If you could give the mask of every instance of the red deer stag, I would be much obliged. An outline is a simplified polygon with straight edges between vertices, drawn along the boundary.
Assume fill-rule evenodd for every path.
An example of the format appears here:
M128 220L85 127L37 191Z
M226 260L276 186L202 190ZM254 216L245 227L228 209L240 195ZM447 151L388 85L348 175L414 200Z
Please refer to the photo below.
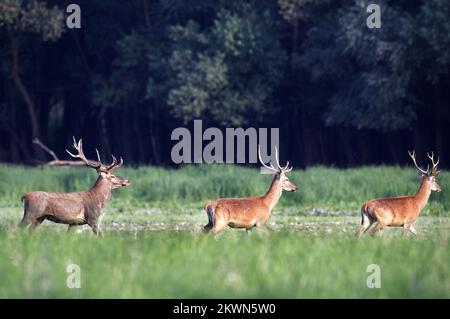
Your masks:
M85 165L94 169L98 172L99 176L93 187L88 192L57 193L37 191L25 194L22 198L24 205L24 216L19 226L25 227L31 224L30 228L34 229L47 219L56 223L69 224L68 231L74 226L88 224L92 229L95 235L99 236L100 232L100 227L99 222L101 211L104 206L106 201L111 197L113 189L129 185L129 181L111 173L116 169L123 165L122 157L118 163L116 158L112 155L113 162L108 166L102 164L97 150L97 154L98 162L91 161L86 158L83 152L81 138L77 144L74 137L73 148L79 153L73 154L66 150L72 157L77 158L83 161Z
M279 166L278 153L275 148L275 157L277 168L264 164L261 158L259 147L258 150L258 156L262 165L274 175L273 180L269 189L265 195L261 196L245 198L223 198L207 203L204 208L207 214L209 222L204 226L204 230L212 234L216 234L228 226L232 228L244 228L248 231L255 227L259 227L265 225L269 218L272 210L280 199L283 190L294 192L298 189L284 174L292 170L289 166L289 161L285 167Z
M403 227L403 237L407 237L408 231L417 236L417 231L414 226L420 213L426 205L432 190L440 193L441 189L435 180L439 173L438 169L439 157L435 163L433 153L427 154L432 163L432 169L423 170L417 165L415 151L408 152L415 166L422 177L422 181L418 191L415 195L409 196L403 196L391 198L384 198L372 200L363 204L361 210L362 217L361 226L357 235L362 236L368 230L373 223L379 222L371 231L371 235L374 236L380 232L384 227Z

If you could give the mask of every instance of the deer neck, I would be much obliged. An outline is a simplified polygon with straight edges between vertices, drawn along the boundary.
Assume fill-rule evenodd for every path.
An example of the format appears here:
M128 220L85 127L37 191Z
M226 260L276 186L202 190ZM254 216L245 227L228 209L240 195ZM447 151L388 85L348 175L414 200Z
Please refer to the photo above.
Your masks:
M427 182L426 177L422 177L422 181L418 191L415 196L416 199L419 207L420 212L426 205L431 193L431 187L429 183Z
M102 206L107 200L111 198L112 191L112 187L110 182L106 179L99 176L96 182L89 192L92 196L92 197L96 202Z
M265 195L264 194L263 199L267 206L268 206L270 211L272 211L272 210L278 202L282 194L282 191L280 179L279 180L278 176L274 176L273 180L269 189Z

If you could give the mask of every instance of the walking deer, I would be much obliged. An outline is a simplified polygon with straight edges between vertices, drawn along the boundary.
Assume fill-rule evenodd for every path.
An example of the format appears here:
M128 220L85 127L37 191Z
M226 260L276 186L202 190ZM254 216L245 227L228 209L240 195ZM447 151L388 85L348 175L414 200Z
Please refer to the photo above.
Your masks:
M422 178L422 180L418 191L415 195L390 198L384 198L372 200L363 204L361 210L362 217L361 226L357 235L362 236L375 222L379 222L371 231L371 235L374 236L380 232L384 227L403 227L403 237L407 237L408 231L415 235L419 234L414 226L420 213L426 205L432 190L440 193L441 189L437 183L436 178L441 171L438 171L439 157L435 163L433 153L427 155L432 164L431 170L427 166L427 171L420 168L416 162L416 158L415 151L408 153Z
M59 193L36 191L25 194L22 198L24 205L24 216L19 226L24 227L31 225L30 228L34 229L40 225L45 219L58 223L69 225L68 232L73 226L88 224L91 228L95 235L99 236L100 232L99 220L101 213L106 201L111 198L113 189L129 185L129 181L119 176L111 174L114 170L122 166L123 162L122 157L118 163L116 158L112 156L113 162L108 166L101 163L100 156L96 149L98 162L87 160L83 152L82 139L77 143L74 137L73 142L73 148L79 153L73 154L67 150L70 156L77 158L83 161L85 165L96 170L99 175L97 180L93 187L86 192Z
M297 187L284 175L292 170L289 166L289 161L285 167L281 167L279 164L277 148L275 151L276 169L271 163L269 167L262 161L259 148L258 149L258 156L261 164L273 174L273 179L270 187L266 194L262 196L243 198L223 198L207 203L204 208L208 217L208 224L204 226L204 230L212 234L216 234L228 226L232 228L244 228L248 231L255 227L259 227L265 225L269 218L272 210L278 202L282 194L282 190L293 192L297 191Z

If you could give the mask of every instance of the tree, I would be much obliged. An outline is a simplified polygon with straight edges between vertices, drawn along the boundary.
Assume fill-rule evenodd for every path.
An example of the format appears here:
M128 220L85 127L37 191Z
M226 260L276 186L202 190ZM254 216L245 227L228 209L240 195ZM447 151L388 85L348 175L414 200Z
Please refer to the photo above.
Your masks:
M63 14L61 10L56 7L48 9L45 3L37 0L24 1L18 0L5 0L0 3L0 27L6 28L9 39L11 64L10 69L11 77L26 105L31 127L33 138L41 138L41 132L38 114L33 98L25 82L21 76L20 41L24 33L34 33L40 35L44 41L53 41L59 38L63 31ZM35 148L35 155L40 158L44 157L42 152L39 148Z
M279 40L279 21L267 7L235 2L232 6L218 10L211 26L202 29L200 25L190 20L185 26L179 25L170 28L169 36L173 43L173 49L169 62L175 80L168 94L168 103L172 108L175 116L182 119L185 123L201 116L211 119L221 125L232 125L236 126L249 124L250 119L254 122L262 119L266 110L271 108L270 97L282 79L286 61L286 54Z

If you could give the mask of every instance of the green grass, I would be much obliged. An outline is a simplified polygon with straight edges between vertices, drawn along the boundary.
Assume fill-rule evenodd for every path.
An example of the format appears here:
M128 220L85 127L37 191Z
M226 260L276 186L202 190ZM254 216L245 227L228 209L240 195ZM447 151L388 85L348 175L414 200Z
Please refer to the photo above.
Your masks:
M359 208L362 202L376 197L412 194L418 189L420 179L412 168L386 167L369 167L345 170L320 167L292 172L291 179L299 188L298 193L284 193L269 222L274 231L268 234L257 229L247 236L244 231L228 230L216 237L206 236L200 230L207 220L202 208L205 201L225 196L237 197L264 194L272 178L259 174L257 170L228 165L212 166L187 166L177 170L149 167L121 169L118 174L130 179L133 186L115 191L102 224L104 238L95 238L85 226L76 234L65 234L65 226L46 222L33 233L17 231L16 225L22 216L21 196L31 190L64 191L87 190L97 178L92 170L80 168L67 169L0 166L0 298L103 298L266 298L450 298L450 200L447 189L450 176L444 171L438 179L443 191L433 195L418 222L420 236L401 240L401 229L385 229L379 238L373 239L368 236L358 241L354 235L359 225ZM81 267L81 289L69 289L66 285L67 276L66 267L73 262ZM378 264L381 269L381 289L369 289L366 285L368 264ZM314 216L307 212L313 208L336 212L338 216Z
M90 234L68 235L50 230L30 234L0 232L2 247L0 251L0 271L3 275L0 284L0 297L51 298L103 298L313 298L450 298L450 240L447 233L434 234L434 238L403 240L392 237L375 240L368 238L359 240L347 235L336 235L331 238L325 238L320 234L309 235L301 232L278 232L268 236L255 232L248 236L241 232L228 232L217 238L196 234L167 232L111 233L102 239L94 239ZM66 267L72 263L79 265L81 270L81 289L69 289L66 285L67 276ZM368 264L378 264L381 269L381 289L369 289L366 285Z
M109 206L123 211L155 207L174 211L183 211L187 209L201 209L205 202L220 197L240 197L256 195L265 193L271 183L271 177L259 174L258 170L223 164L214 166L208 165L186 166L180 169L168 169L152 167L126 168L117 171L119 175L129 178L132 183L132 187L116 190ZM276 208L300 213L313 208L320 208L328 210L342 210L358 212L362 203L372 198L412 194L416 192L420 183L420 179L413 167L367 167L345 170L332 168L318 167L311 168L305 171L297 170L288 175L299 188L299 192L284 194ZM0 169L0 207L21 207L20 197L25 193L34 190L55 191L64 192L86 190L95 182L96 176L92 170L84 168L28 168L2 165ZM439 194L433 193L423 215L447 215L450 210L450 193L445 189L450 182L450 174L443 172L437 179L444 191Z

